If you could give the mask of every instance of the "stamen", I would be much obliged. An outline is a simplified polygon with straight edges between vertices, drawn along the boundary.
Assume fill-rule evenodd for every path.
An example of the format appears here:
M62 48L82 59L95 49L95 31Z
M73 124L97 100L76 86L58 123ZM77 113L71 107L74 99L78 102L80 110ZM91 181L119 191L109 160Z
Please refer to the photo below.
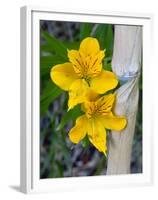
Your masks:
M76 58L77 63L81 66L81 65L80 61Z
M98 60L98 58L96 58L96 59L92 65L91 67L93 67L96 63Z
M82 66L84 66L84 63L81 55L79 51L79 56L81 63Z

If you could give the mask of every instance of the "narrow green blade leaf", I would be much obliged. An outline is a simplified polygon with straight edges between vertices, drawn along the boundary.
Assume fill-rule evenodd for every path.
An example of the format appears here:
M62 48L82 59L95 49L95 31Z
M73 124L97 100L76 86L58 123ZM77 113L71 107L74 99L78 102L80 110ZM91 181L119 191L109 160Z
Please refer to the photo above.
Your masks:
M87 134L86 137L85 136L81 142L82 146L85 148L87 148L88 147L90 142L89 141Z
M62 42L64 46L68 49L76 49L76 51L79 47L79 42L73 41L74 42L64 41ZM48 44L43 44L40 46L40 50L44 52L54 53L53 52L52 45Z
M60 56L56 55L52 55L54 56L41 56L40 58L40 62L43 63L51 63L52 65L55 64L63 63L64 61L64 59L61 59Z
M107 29L106 35L105 46L106 50L107 48L108 56L113 54L113 48L114 40L114 36L112 28L112 25L106 25L108 26Z
M81 40L85 38L85 37L89 37L91 33L93 25L89 23L84 23L81 25L81 29L80 38Z
M54 53L53 52L52 45L46 44L41 44L40 46L40 50L44 52Z
M50 45L52 47L52 51L57 54L65 60L65 62L68 60L67 55L67 49L63 44L63 43L56 39L54 36L50 35L46 32L42 32L42 37L47 41L48 45Z
M98 39L101 47L101 49L106 49L106 56L108 56L112 55L113 43L113 36L114 38L113 34L112 25L108 24L98 24L97 27L94 32L93 35L95 37Z
M80 106L76 106L76 107L66 113L65 114L62 119L58 127L57 128L58 131L62 129L70 120L75 120L78 116L82 115L82 111L80 110Z
M48 107L53 100L59 96L62 92L62 90L53 83L50 80L47 85L46 85L42 91L42 93L40 98L40 102L41 114L43 114L48 111Z
M103 24L98 24L97 27L94 32L93 35L95 37L98 39L101 47L101 49L105 49L106 48L105 45L106 36L107 30L107 26L109 25Z
M64 41L63 43L66 47L66 48L70 50L73 49L78 50L79 48L79 42L74 41L72 42Z
M112 57L105 57L105 59L103 61L103 67L105 70L112 71L111 64Z
M51 68L56 65L59 64L64 63L64 61L65 60L61 59L61 57L57 55L52 55L54 56L41 56L40 59L40 69L41 77L45 76L45 75L49 75L50 73ZM50 76L46 77L48 78Z

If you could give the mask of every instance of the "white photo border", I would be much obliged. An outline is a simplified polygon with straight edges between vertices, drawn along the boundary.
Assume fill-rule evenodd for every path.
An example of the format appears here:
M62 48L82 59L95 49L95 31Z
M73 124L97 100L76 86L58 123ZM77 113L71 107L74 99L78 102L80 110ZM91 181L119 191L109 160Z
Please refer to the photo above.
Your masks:
M152 69L150 60L152 47L152 15L148 14L140 15L141 14L122 13L99 11L71 11L59 9L41 8L27 6L21 8L21 184L21 191L25 193L48 192L75 191L73 190L104 189L111 187L147 185L152 185L153 170L152 165L153 144L152 135L152 109L149 103L153 95L151 90L152 86L152 77L148 75L153 73ZM137 174L104 176L60 178L44 179L40 179L40 119L40 74L40 20L85 22L117 24L134 25L139 25L143 27L143 174Z

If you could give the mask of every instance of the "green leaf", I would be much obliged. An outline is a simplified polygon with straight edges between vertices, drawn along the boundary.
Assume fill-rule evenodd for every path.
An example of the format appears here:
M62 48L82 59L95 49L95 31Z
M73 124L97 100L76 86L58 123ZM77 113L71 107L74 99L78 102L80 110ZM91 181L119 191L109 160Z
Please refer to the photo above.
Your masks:
M113 50L114 38L112 27L112 25L108 25L106 36L105 45L106 48L109 56L109 54L112 55L113 54Z
M64 62L65 60L61 58L61 57L57 55L52 55L54 56L42 56L40 57L40 61L42 64L45 63L58 64Z
M111 63L107 64L104 66L104 69L108 71L112 71Z
M76 51L79 47L79 42L75 41L71 42L67 41L64 41L62 42L64 46L68 49L76 49ZM46 44L44 44L40 46L40 50L44 52L54 53L53 52L52 45Z
M90 143L87 135L86 135L81 142L82 146L85 148L87 148L88 147Z
M98 39L101 47L101 49L105 49L106 48L105 45L106 36L107 30L107 25L105 24L98 24L97 27L94 32L93 35L94 36Z
M52 45L46 44L41 44L40 46L40 50L44 52L54 53L53 52Z
M67 48L67 49L71 50L72 49L78 50L79 48L80 43L75 41L71 42L65 41L63 41L63 43Z
M81 23L81 27L80 38L81 40L85 38L85 37L89 37L91 33L93 25L89 23L83 23L82 25Z
M112 58L110 57L105 57L105 59L103 61L103 67L105 70L112 71L111 64L111 62Z
M41 111L40 109L41 115L42 115L48 111L48 108L51 102L56 98L62 93L62 90L53 83L50 81L49 81L42 91L42 93L40 99L40 105Z
M57 55L52 55L54 56L41 56L40 59L40 72L42 77L46 75L49 75L50 73L51 68L56 65L59 64L64 63L64 61L61 57Z
M79 105L76 105L78 106L74 106L76 107L66 113L65 114L62 118L61 121L56 130L58 131L62 129L70 120L75 120L78 116L82 115L82 112Z
M108 24L98 24L97 27L94 32L93 35L95 37L98 39L101 47L101 49L106 49L106 56L112 55L113 45L113 36L114 38L113 34L112 25Z
M40 70L40 73L41 78L42 80L43 76L51 74L50 73L50 71L52 67L49 63L47 63L43 65L42 66ZM47 77L48 79L48 76Z
M46 32L42 32L42 37L47 41L48 45L50 45L52 47L52 51L57 54L65 60L65 62L68 60L67 55L67 49L63 44L63 43L56 39L54 36L50 35Z

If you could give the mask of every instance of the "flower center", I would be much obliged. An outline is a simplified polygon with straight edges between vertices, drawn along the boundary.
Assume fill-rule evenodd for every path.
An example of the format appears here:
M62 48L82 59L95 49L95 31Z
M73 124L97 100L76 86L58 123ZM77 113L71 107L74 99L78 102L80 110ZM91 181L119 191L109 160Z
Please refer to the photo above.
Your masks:
M91 102L87 104L90 104L86 106L86 114L88 118L90 118L94 117L98 115L98 107L95 102Z
M86 76L82 78L85 80L89 87L90 87L90 83L91 79L90 77L86 77Z
M98 57L97 55L93 55L93 56L88 54L88 55L85 56L83 53L82 55L79 51L78 55L79 56L75 58L75 64L73 64L74 68L74 69L76 73L80 78L84 78L89 85L90 78L97 76L100 72L101 70L99 66L101 65L101 62L98 62Z
M98 100L95 102L88 102L85 104L86 112L87 117L90 118L98 116L104 116L108 115L111 111L113 102L113 96L109 96L108 98L104 97L102 97Z

